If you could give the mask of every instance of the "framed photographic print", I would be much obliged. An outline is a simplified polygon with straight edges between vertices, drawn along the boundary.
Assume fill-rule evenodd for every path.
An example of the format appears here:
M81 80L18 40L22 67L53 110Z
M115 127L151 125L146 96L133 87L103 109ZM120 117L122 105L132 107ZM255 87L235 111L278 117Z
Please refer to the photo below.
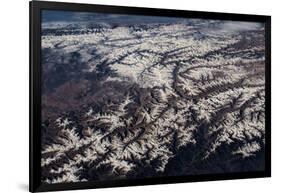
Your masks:
M31 1L30 6L30 192L155 184L264 177L270 177L271 173L270 102L271 28L270 16L159 9L50 2Z

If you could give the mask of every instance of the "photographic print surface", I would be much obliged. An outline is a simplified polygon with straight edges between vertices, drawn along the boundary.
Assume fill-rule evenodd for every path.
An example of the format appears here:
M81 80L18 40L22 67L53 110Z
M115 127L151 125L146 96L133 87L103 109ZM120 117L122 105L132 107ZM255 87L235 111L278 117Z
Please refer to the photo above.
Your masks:
M265 31L263 23L167 17L146 16L42 10L41 36L42 78L41 169L41 182L49 184L86 181L96 181L120 179L135 179L168 176L180 176L258 171L263 171L265 164Z

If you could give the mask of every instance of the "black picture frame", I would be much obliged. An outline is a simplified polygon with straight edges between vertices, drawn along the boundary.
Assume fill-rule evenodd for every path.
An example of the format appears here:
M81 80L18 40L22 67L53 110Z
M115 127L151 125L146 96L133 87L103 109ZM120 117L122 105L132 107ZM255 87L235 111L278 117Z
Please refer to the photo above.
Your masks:
M29 191L33 192L83 189L96 188L117 187L143 185L161 184L204 181L254 178L271 177L271 17L263 15L254 15L223 13L175 10L148 8L99 5L71 3L31 1L29 11L30 9L30 95L29 99L30 109L30 140ZM79 11L126 14L158 16L198 18L207 19L215 19L241 21L265 22L265 41L266 39L265 60L266 65L265 72L266 83L265 87L266 93L265 108L266 116L266 123L265 127L266 131L265 169L264 171L247 172L216 174L205 174L193 176L160 177L156 178L138 179L114 180L94 182L82 182L55 184L41 184L40 179L40 155L41 133L40 129L41 113L41 10L58 10Z

